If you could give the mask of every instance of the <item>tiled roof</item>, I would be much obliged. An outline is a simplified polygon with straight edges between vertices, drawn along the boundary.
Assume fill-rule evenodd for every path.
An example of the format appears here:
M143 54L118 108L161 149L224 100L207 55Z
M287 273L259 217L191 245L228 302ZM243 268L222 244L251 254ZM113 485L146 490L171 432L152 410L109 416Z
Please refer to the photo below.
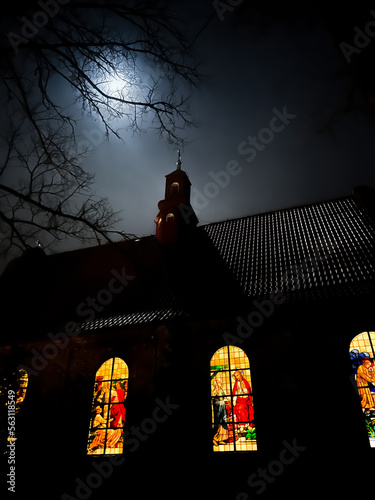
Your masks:
M88 331L146 325L207 315L230 314L233 309L247 305L249 298L268 297L277 292L282 292L289 302L297 302L357 295L374 291L375 265L375 232L372 218L350 197L213 223L198 227L187 242L172 250L164 247L152 236L48 256L40 250L18 260L0 280L0 297L11 317L15 316L19 302L29 306L24 331L30 325L32 316L40 331L42 318L45 314L45 326L57 321L61 326L68 319L73 320L77 307L89 297L108 296L105 291L115 273L119 274L126 268L126 275L134 275L134 279L100 312L78 319L84 331Z
M115 315L107 316L89 321L84 322L81 327L84 331L97 330L104 328L114 328L135 325L139 325L155 323L159 323L161 322L179 318L189 318L186 313L175 308L170 308L166 309L157 309L146 311L140 311L132 313L123 313Z
M340 296L344 294L360 293L372 289L375 275L374 228L367 214L359 208L352 198L348 198L288 209L210 224L203 227L247 296L256 297L270 296L274 292L284 292L290 300L298 300Z
M281 292L292 302L338 297L348 295L357 295L374 290L375 264L375 231L371 220L365 211L360 208L350 196L342 199L255 215L208 224L201 227L246 296L250 298L269 297L274 293ZM187 312L176 307L174 294L169 290L169 281L164 297L158 293L160 307L134 312L121 314L88 322L83 326L87 330L146 323L188 317Z

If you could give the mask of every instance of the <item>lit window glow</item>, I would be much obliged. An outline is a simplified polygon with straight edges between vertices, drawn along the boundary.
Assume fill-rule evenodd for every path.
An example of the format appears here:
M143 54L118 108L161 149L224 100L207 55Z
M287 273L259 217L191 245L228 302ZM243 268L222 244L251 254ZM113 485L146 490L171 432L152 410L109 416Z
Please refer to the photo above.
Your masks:
M256 432L255 428L250 365L248 358L243 350L234 346L227 346L219 349L212 357L210 365L211 381L212 432L213 448L214 452L239 451L253 451L257 450Z
M15 433L16 425L16 416L21 409L26 396L26 394L28 383L28 373L22 368L15 370L3 379L0 385L0 400L1 404L5 403L8 419L8 425L1 428L0 431L0 443L6 440L11 444L15 443L16 439ZM10 453L10 449L7 445L4 454L7 455Z
M96 374L92 406L92 411L88 441L87 453L91 455L108 455L119 454L123 452L123 431L126 413L125 402L127 395L129 374L127 365L121 358L111 358L101 365Z
M9 376L4 378L3 382L0 386L0 396L7 398L8 391L12 391L11 394L14 394L14 399L15 413L19 412L24 401L26 396L26 392L28 384L28 375L26 371L22 368L15 371Z
M178 194L179 192L179 183L177 182L173 182L171 185L171 194Z
M364 417L365 423L369 438L370 447L375 447L375 369L374 364L375 354L374 350L375 342L375 332L363 332L355 337L350 344L349 352L355 377L362 410Z
M16 395L16 412L18 412L26 396L26 392L28 384L28 376L27 372L23 369L19 369L18 372L17 384Z

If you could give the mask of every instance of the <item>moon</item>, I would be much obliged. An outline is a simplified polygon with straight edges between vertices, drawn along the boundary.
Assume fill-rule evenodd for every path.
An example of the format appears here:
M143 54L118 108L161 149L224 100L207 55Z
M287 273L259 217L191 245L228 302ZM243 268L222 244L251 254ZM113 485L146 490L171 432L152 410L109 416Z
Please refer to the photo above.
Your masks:
M104 79L96 84L98 88L106 94L111 97L125 98L126 93L128 89L128 83L126 77L123 73L119 72L111 73L109 70Z

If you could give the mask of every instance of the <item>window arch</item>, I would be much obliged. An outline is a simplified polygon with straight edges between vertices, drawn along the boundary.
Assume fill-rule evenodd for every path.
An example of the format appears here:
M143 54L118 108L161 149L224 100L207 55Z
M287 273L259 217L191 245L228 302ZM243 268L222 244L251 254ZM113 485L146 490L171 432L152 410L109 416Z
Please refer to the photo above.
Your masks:
M179 184L178 182L174 182L171 184L170 191L171 195L176 194L180 193L179 192Z
M127 396L129 372L126 363L120 358L111 358L104 362L96 373L95 379L89 432L87 449L87 453L91 455L108 455L119 454L123 452L123 431L126 413L125 402Z
M226 346L217 350L212 357L210 364L211 388L212 428L213 444L213 450L221 452L230 451L253 451L257 449L256 434L254 420L254 412L250 366L249 359L243 350L235 346Z
M369 438L370 447L375 447L375 369L374 365L375 353L375 332L363 332L352 339L349 350L351 360L356 382L361 405Z
M20 409L22 404L26 396L26 392L28 385L28 381L29 379L28 374L25 369L19 368L18 371L16 395L16 411L17 413Z
M168 213L166 217L166 220L167 222L175 220L174 219L174 214L172 213Z

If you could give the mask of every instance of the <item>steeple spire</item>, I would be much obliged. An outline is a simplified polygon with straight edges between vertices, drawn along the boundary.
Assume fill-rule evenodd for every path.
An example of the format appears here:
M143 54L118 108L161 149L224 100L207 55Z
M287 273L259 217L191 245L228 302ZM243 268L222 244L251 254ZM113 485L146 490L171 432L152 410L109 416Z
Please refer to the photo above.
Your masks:
M181 154L179 149L176 163L177 169L166 176L165 198L158 203L159 212L155 219L156 227L156 238L161 243L172 243L186 236L199 222L190 202L190 191L191 183L185 171L181 169Z
M181 170L181 158L180 149L178 149L177 154L177 160L176 164L177 166L177 170Z

